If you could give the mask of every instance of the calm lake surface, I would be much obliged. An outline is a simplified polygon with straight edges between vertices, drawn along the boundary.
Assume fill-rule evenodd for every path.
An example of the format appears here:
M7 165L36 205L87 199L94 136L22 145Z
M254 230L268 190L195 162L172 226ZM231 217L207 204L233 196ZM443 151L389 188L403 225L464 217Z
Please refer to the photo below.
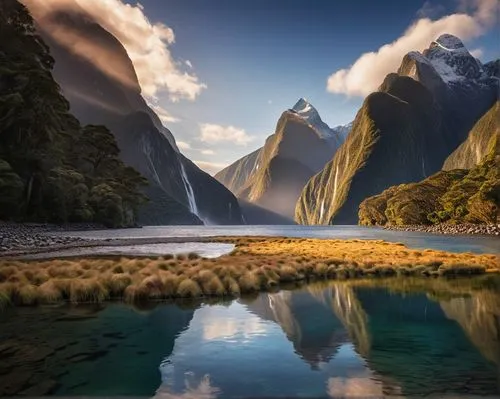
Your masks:
M291 226L147 226L142 228L132 229L102 230L70 232L61 232L62 235L70 235L101 240L110 239L186 237L231 236L279 236L333 239L380 239L395 242L401 242L412 248L428 248L458 252L491 253L500 253L500 238L495 236L474 236L458 235L454 236L416 232L404 232L357 226Z
M438 398L465 395L500 396L500 282L496 276L471 280L382 280L324 283L221 303L203 304L151 304L146 307L132 307L122 304L99 306L25 308L7 309L0 314L0 395L114 396L118 395L166 398L254 398L287 397L324 398L348 396L415 395L434 395Z

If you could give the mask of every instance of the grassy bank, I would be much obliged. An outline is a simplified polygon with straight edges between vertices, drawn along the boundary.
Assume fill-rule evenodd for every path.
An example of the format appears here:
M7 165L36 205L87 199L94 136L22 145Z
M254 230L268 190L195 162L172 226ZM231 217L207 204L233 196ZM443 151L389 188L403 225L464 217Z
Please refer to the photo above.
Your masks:
M31 305L69 301L74 303L99 302L114 299L134 302L172 298L240 296L240 294L275 289L281 284L333 279L344 279L364 277L415 276L431 277L481 274L489 272L500 272L500 256L494 255L458 254L433 250L411 250L402 244L371 240L334 240L275 238L236 238L218 237L211 241L233 243L237 246L231 254L215 259L205 259L193 254L152 258L88 258L36 261L0 260L0 307L11 305Z

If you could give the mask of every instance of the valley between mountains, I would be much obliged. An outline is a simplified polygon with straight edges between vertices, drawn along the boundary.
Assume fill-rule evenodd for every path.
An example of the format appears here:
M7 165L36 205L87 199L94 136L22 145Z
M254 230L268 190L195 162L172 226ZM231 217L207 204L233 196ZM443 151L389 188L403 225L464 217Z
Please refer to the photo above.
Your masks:
M480 224L494 227L484 231L499 234L500 212L500 132L499 83L500 59L482 63L470 53L458 37L443 33L423 51L411 51L401 59L400 67L381 81L378 90L367 96L351 124L331 128L322 119L315 107L304 98L290 100L291 107L283 111L273 130L261 147L221 170L213 178L180 152L174 136L144 99L134 66L123 45L75 3L43 11L26 0L26 10L16 0L8 0L2 7L2 39L33 50L20 52L15 46L4 43L2 53L0 120L3 134L0 140L0 189L10 194L2 197L1 219L15 221L66 223L100 223L106 226L218 224L234 225L279 224L331 225L354 224L386 226ZM21 105L30 102L38 107L26 126L37 126L36 113L45 115L46 129L35 136L17 137L20 120L13 117L11 97L19 99ZM99 49L100 56L91 61L72 47L74 40L81 40L84 47ZM86 148L81 159L60 157L61 148ZM30 97L34 92L55 110L55 102L61 103L57 112L48 113ZM123 172L113 176L113 162L122 165ZM94 140L107 141L108 148L93 146ZM75 144L63 132L71 132L79 141ZM29 74L44 76L44 86ZM60 31L71 32L64 39L57 35ZM53 212L63 207L64 213Z

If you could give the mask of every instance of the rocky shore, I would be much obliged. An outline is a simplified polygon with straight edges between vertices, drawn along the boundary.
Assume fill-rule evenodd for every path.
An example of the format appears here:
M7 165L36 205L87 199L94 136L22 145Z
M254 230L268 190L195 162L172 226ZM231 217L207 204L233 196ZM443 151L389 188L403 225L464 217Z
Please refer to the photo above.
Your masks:
M500 236L500 224L460 224L456 225L448 224L440 224L436 225L416 225L394 226L384 226L384 229L388 230L405 231L412 231L443 234L454 234L491 235Z
M84 224L61 226L46 224L28 224L6 223L0 223L0 255L13 251L19 251L30 250L34 248L41 248L60 247L71 244L83 243L87 241L81 238L49 234L52 232L57 232L73 230L84 230L104 228L98 225Z

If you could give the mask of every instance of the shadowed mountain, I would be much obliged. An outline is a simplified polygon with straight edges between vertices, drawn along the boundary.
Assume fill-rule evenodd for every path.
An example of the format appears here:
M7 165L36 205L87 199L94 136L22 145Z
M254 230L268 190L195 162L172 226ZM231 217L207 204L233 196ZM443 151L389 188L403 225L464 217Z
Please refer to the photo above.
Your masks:
M171 132L163 126L159 118L141 96L141 89L132 63L126 51L120 42L83 12L74 1L68 0L59 8L47 13L41 11L36 2L25 0L33 14L42 35L47 42L56 61L54 75L71 105L71 110L82 122L92 124L103 124L109 127L116 138L124 161L138 170L149 179L149 187L146 192L150 199L150 203L140 210L141 223L154 224L198 224L202 221L217 224L242 224L242 217L237 200L226 188L179 153Z
M472 126L495 104L498 87L498 79L491 75L494 71L490 64L484 66L467 51L459 39L449 35L441 35L423 54L412 52L405 56L397 74L389 74L377 92L373 93L366 98L354 121L352 129L343 145L324 169L310 180L303 190L296 207L296 221L303 224L356 224L359 204L366 198L379 193L392 185L419 181L440 170L444 161L465 139Z
M493 136L500 137L500 101L497 101L493 107L474 125L467 138L445 161L443 166L443 170L462 169L470 169L480 163L483 158L487 155L489 142ZM500 145L500 141L497 137L497 145Z
M473 130L463 145L459 147L459 152L455 160L463 164L471 163L475 157L485 153L480 163L469 169L456 169L440 171L418 183L403 184L391 187L379 194L366 199L360 204L359 213L359 223L363 225L404 225L442 223L462 223L466 222L494 224L500 222L500 133L494 129L496 124L489 124L491 131L483 130ZM483 119L475 126L488 127L488 123L482 123ZM489 137L489 141L483 144L484 137ZM475 147L474 153L470 150Z
M267 138L265 145L261 148L242 158L218 173L214 176L227 187L238 197L286 217L293 219L296 200L309 178L319 171L332 156L341 144L345 130L337 131L329 128L321 119L315 108L304 99L300 99L293 108L284 112L278 121L275 133Z

